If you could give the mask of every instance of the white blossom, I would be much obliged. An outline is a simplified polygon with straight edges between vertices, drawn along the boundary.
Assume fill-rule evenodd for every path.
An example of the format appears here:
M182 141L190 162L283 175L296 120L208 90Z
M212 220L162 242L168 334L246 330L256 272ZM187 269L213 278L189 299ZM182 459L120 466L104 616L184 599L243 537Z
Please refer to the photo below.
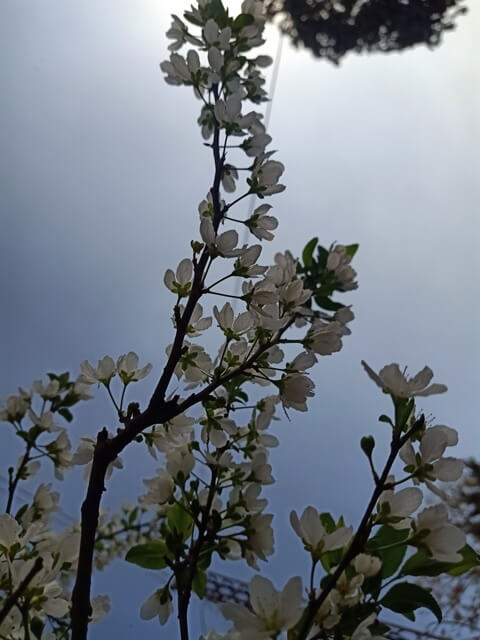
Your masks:
M227 302L220 311L215 305L213 311L213 312L219 326L228 337L237 337L247 332L252 327L253 321L252 315L248 312L240 313L235 318L233 310L229 302Z
M46 387L41 380L35 380L32 385L33 390L40 395L43 399L51 399L55 397L59 393L60 389L60 385L59 381L54 379L48 382Z
M65 598L61 597L63 594L63 589L56 581L52 581L44 586L43 595L39 603L41 610L50 616L60 618L66 615L69 609L69 603Z
M94 437L88 436L81 437L79 446L77 450L73 455L72 464L81 466L86 465L84 475L84 479L87 481L90 475L91 465L97 440ZM109 480L114 468L123 469L123 461L117 456L114 461L108 465L106 473L106 479Z
M232 621L235 627L240 633L240 639L261 640L275 636L281 631L291 629L298 621L302 613L302 586L300 577L291 578L281 592L276 591L272 583L262 576L257 575L252 578L249 586L250 602L252 611L241 605L233 603L226 603L221 606L222 613L228 619Z
M306 401L308 397L313 397L314 395L313 389L315 388L315 384L308 376L301 374L289 374L284 376L278 384L280 385L280 394L284 407L288 408L290 407L300 411L307 411L307 406Z
M376 575L380 570L382 566L382 562L380 558L370 555L363 553L359 553L355 558L353 562L353 566L357 572L362 574L366 577L370 577Z
M193 271L193 264L191 260L185 257L178 265L175 274L171 269L167 269L164 276L164 282L167 288L178 295L184 297L189 294L191 288Z
M243 249L236 249L238 242L238 233L234 230L230 230L218 235L216 234L211 218L202 218L200 226L200 231L202 239L214 254L226 257L237 257L243 253Z
M398 364L394 363L387 365L381 369L377 375L364 360L362 364L369 377L386 393L388 393L395 398L409 398L417 396L427 396L440 393L447 391L447 386L440 384L433 384L428 386L433 377L433 372L429 367L425 367L412 378L407 378L406 373L401 371Z
M341 290L346 291L357 289L358 285L355 281L356 272L350 265L352 258L347 252L346 247L342 245L337 245L330 250L327 260L326 266L328 270L333 271L336 279L340 285Z
M166 31L166 37L174 41L167 47L171 51L175 51L181 48L185 41L185 36L186 26L176 15L172 15L172 23L170 28Z
M39 417L33 410L29 409L28 411L28 415L33 424L44 430L48 432L57 432L61 430L54 422L54 417L53 413L49 411L45 412Z
M63 471L68 469L72 466L73 458L71 450L71 444L66 431L62 429L60 433L55 440L46 445L46 448L55 465L55 476L59 479L63 479Z
M82 362L80 366L82 374L79 378L82 383L93 384L97 382L108 385L110 381L116 374L116 368L113 359L109 356L105 356L103 359L98 361L97 369L95 368L86 360Z
M132 351L127 354L119 357L116 365L117 371L124 384L127 384L132 381L137 381L147 376L152 371L152 365L149 363L139 370L138 363L139 359L137 354Z
M353 531L352 527L340 527L329 534L321 522L320 516L316 509L310 506L305 509L299 519L295 510L290 513L290 522L296 534L298 535L313 554L320 554L332 550L342 548L350 541Z
M317 318L312 324L312 329L308 332L304 342L305 346L310 349L315 353L321 355L330 355L341 350L342 346L342 335L344 335L344 327L339 323L334 321L326 323Z
M215 116L219 124L227 127L235 124L239 125L241 114L241 97L235 93L228 97L225 101L220 99L215 104L214 110Z
M363 594L361 589L364 579L364 575L360 574L349 579L344 571L337 581L330 595L332 603L342 607L352 607L359 603L363 599Z
M0 411L0 420L5 421L11 421L18 422L22 420L30 406L30 399L22 395L10 395L7 399L6 408Z
M389 509L387 519L393 519L398 522L396 528L408 527L410 520L404 520L418 509L423 500L423 493L419 488L413 487L408 487L395 492L391 489L386 490L380 495L379 502L380 509L384 503L389 505ZM387 479L387 483L394 482L393 475Z
M273 530L271 526L273 515L269 514L257 513L252 516L250 520L250 526L248 534L248 539L249 553L245 556L248 564L257 569L256 556L262 560L266 561L268 555L272 555L274 548L274 543Z
M257 183L259 192L264 196L276 194L284 190L285 186L278 183L278 181L284 171L284 165L277 161L266 159L269 154L261 154L255 161L252 172L252 176Z
M158 589L145 601L140 610L140 617L145 620L149 620L157 616L161 625L164 625L168 620L173 611L173 606L170 594L167 589Z
M441 425L438 425L433 427L426 429L421 438L419 449L419 454L415 454L415 452L411 442L407 442L400 451L400 456L403 461L412 468L412 474L418 468L425 464L430 466L427 472L427 478L448 482L458 480L462 474L464 465L462 460L451 457L444 458L442 457L447 447L456 445L458 441L458 435L455 429ZM416 457L420 455L420 460Z
M244 247L242 253L236 261L235 261L233 274L238 276L247 277L256 277L264 274L267 268L256 264L262 250L261 245L252 245L249 247Z
M170 474L162 468L156 470L156 476L152 478L143 479L143 483L148 489L147 494L140 499L144 505L152 505L163 504L169 500L174 490L174 482Z
M252 215L246 222L246 224L253 235L254 235L261 240L271 240L275 237L271 232L278 227L278 220L273 216L266 215L271 208L271 205L263 204L255 209Z
M199 336L201 332L207 329L211 326L212 322L212 317L203 317L203 308L201 304L197 303L194 308L190 318L186 333L190 337L195 337ZM182 317L185 309L184 305L179 305L180 317Z
M18 522L9 514L3 513L5 514L0 514L0 545L9 551L16 543L20 542L20 536L22 529Z
M103 618L109 612L110 608L110 597L107 595L98 595L93 597L91 601L91 609L92 607L91 618L92 622L95 622Z
M426 537L421 537L421 542L427 546L434 558L442 562L459 562L462 558L460 551L466 543L465 533L460 529L450 523L448 517L448 511L446 505L442 503L423 510L418 516L416 522L416 526L417 532L428 531Z

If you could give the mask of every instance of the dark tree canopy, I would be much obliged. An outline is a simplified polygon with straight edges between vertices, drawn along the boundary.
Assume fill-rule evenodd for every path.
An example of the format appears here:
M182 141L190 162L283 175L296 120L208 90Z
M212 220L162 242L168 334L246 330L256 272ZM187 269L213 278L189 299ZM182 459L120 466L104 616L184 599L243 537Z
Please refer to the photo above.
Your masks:
M272 18L280 13L282 19L280 25L281 30L289 36L295 45L302 44L313 52L314 56L326 58L337 64L347 52L378 51L382 52L399 51L422 43L433 48L440 43L443 33L454 28L456 18L468 10L463 5L465 0L265 0L268 15Z

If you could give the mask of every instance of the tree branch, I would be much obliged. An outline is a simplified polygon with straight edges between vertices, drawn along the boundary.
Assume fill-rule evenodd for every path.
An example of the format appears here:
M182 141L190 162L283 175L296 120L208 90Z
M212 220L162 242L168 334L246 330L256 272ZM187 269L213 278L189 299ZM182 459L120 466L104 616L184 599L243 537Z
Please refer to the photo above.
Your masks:
M325 587L317 598L309 602L305 612L298 625L295 636L296 640L305 640L314 622L315 617L320 608L336 584L341 575L350 563L364 548L370 532L369 520L377 502L386 485L386 481L400 449L406 443L413 433L423 427L425 418L422 414L410 430L402 436L394 431L392 437L389 456L366 508L360 524L350 545L333 574L328 577Z

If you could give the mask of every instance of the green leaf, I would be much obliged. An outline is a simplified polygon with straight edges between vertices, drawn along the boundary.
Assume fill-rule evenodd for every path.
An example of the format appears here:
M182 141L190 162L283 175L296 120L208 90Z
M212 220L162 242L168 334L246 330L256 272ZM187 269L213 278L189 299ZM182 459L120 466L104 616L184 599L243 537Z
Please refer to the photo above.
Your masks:
M414 399L412 398L409 400L401 399L396 401L395 408L395 422L396 428L400 431L404 430L408 419L410 416L414 407Z
M20 522L23 515L28 508L28 504L23 504L17 512L15 516L15 519Z
M33 617L30 622L30 628L32 632L35 637L41 639L45 624L42 620L37 617Z
M416 609L424 607L431 611L436 617L439 623L442 619L442 612L438 603L429 591L413 583L403 582L392 587L388 593L380 600L380 604L391 610L404 615L410 619L412 614Z
M325 248L320 245L317 248L317 261L318 263L321 268L325 268L326 266L327 261L329 253Z
M385 525L381 527L377 533L368 542L367 546L368 550L379 556L382 561L382 568L381 572L382 578L387 578L393 575L402 562L407 549L407 545L402 543L407 539L410 533L408 529L398 530Z
M132 547L127 553L125 559L126 561L147 569L162 569L166 567L165 556L167 552L167 546L163 540L155 540Z
M131 525L133 524L137 517L138 513L138 507L135 507L130 513L128 519L128 524Z
M320 520L327 533L331 533L336 530L336 527L335 522L333 518L330 513L326 512L320 514Z
M192 588L199 598L202 599L205 597L207 581L207 574L203 571L197 570L194 577L192 583Z
M383 414L379 416L378 421L390 424L392 426L394 426L390 417L384 414Z
M340 303L335 302L329 298L324 296L318 296L318 295L314 297L315 301L319 307L328 311L336 311L340 309L344 306Z
M198 26L203 27L203 23L202 21L197 19L189 12L185 12L184 15L185 20L196 26Z
M243 13L238 15L235 19L232 24L232 31L235 32L239 31L245 27L251 25L254 21L254 17L250 14Z
M61 408L63 409L59 409L58 412L61 416L69 422L71 422L73 418L73 415L70 410L66 408Z
M222 0L210 0L208 5L208 9L209 17L213 18L220 28L223 28L227 26L228 18L228 13L225 8L223 4Z
M352 258L356 253L359 247L359 244L357 243L353 244L347 245L346 244L345 249L346 254Z
M423 551L420 551L409 557L401 569L399 576L404 576L408 575L415 576L437 576L444 572L448 564L437 561L430 557Z
M365 579L362 585L362 591L366 594L371 594L375 600L377 599L381 589L382 585L382 576L380 571L375 576L369 577Z
M168 510L167 520L169 528L173 531L175 531L183 537L183 541L187 539L191 532L193 527L193 520L189 513L179 504L175 504Z
M456 563L447 563L436 560L422 550L411 556L404 564L399 575L404 576L408 575L415 576L429 576L434 577L444 573L454 576L460 575L479 565L480 563L479 557L472 547L466 545L459 552L462 556L462 560Z
M311 267L313 260L313 252L318 242L318 238L314 237L307 243L303 250L302 254L302 258L303 262L306 267Z
M474 567L480 565L480 556L476 553L474 549L468 545L466 545L459 552L462 556L462 561L459 561L459 563L455 563L453 567L448 571L449 575L456 576L460 575L468 571Z

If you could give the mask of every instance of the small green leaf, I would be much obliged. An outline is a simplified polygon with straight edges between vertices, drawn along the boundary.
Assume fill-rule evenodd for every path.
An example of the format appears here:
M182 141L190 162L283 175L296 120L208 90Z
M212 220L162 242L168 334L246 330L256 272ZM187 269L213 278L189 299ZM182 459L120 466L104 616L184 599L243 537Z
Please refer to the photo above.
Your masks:
M194 577L192 583L192 588L199 598L202 599L205 597L207 581L207 574L203 571L197 569Z
M313 252L318 242L318 238L314 237L307 243L303 250L302 254L302 258L303 262L306 267L311 267L313 260Z
M65 408L62 408L58 410L58 412L63 418L69 422L71 422L73 418L73 415L69 409Z
M357 243L353 244L347 245L346 244L345 249L346 254L352 258L356 253L359 247L359 244Z
M17 512L15 516L15 519L20 522L23 515L28 508L28 504L23 504Z
M189 513L179 504L175 504L168 510L167 520L169 528L173 531L175 531L183 537L183 541L187 539L191 532L193 527L193 520Z
M185 20L196 26L198 26L203 27L203 23L202 21L197 19L189 12L185 12L184 15Z
M42 620L37 617L33 617L30 622L30 628L32 632L35 637L41 639L45 624Z
M401 399L396 401L395 410L395 422L396 428L400 431L404 430L407 422L414 408L414 399L412 398L409 400Z
M326 512L320 514L320 520L327 533L330 533L336 530L336 527L335 522L333 518L330 513Z
M322 269L326 267L326 265L329 253L325 248L320 245L317 248L317 261L319 265Z
M480 565L480 556L476 553L474 549L468 545L466 545L459 552L462 556L463 560L456 564L448 571L449 575L456 576L460 575L473 568Z
M393 586L391 590L379 601L382 605L391 610L404 615L410 619L412 614L416 609L424 607L430 610L436 617L439 623L442 619L442 612L438 603L429 591L413 583L404 582Z
M127 553L125 559L126 561L147 569L162 569L166 567L165 557L167 550L166 543L162 540L156 540L132 547Z
M245 27L251 25L254 21L254 16L250 14L243 13L238 15L235 19L232 24L232 31L235 32L239 31Z
M316 295L314 299L318 306L328 311L337 311L345 306L340 303L335 302L329 298L324 296L320 296Z
M392 426L393 426L392 419L391 421L390 417L384 414L383 414L379 416L378 421L390 424Z
M131 525L133 524L137 517L138 513L138 509L136 506L130 513L128 519L128 524Z

